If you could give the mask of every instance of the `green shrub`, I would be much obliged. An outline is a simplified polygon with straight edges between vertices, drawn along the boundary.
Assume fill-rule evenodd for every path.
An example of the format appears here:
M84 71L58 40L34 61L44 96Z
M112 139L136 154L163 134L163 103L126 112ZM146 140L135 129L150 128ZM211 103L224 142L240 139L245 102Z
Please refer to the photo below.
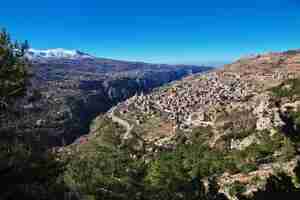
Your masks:
M242 193L246 192L246 188L245 185L244 185L241 183L236 181L236 183L235 181L231 187L230 186L229 194L232 196L234 196L238 194L242 194Z
M254 171L258 169L257 164L253 163L245 163L247 164L243 164L239 169L242 173L246 173L246 174L250 172Z
M101 146L98 146L94 152L79 155L68 164L64 179L69 187L77 189L81 194L97 197L106 196L109 200L117 197L120 199L127 198L137 192L139 189L137 181L139 178L139 173L143 173L142 167L138 163L133 161L129 156L129 152L119 150Z
M195 176L200 177L205 177L216 174L220 174L229 169L229 170L235 167L232 161L225 158L225 155L221 152L217 150L210 149L210 148L204 145L194 144L190 145L181 147L181 151L183 152L184 161L185 168L189 170L189 174L193 177Z
M270 89L270 90L274 95L276 97L282 98L284 97L293 98L293 96L299 96L300 94L300 79L289 79L280 85L276 87Z
M197 144L192 145L180 145L175 151L169 152L162 152L157 158L150 162L145 179L146 184L152 191L156 191L161 197L157 199L203 199L205 192L204 188L200 183L201 178L208 177L222 173L226 170L235 167L231 161L225 159L223 154L217 151L214 151L205 145ZM209 194L210 197L213 194Z
M159 158L153 161L150 165L147 171L147 175L145 179L150 185L156 188L165 189L169 190L174 191L176 190L178 186L187 182L190 178L189 174L187 172L184 167L182 158L175 153L163 153Z
M202 127L194 128L190 134L191 134L191 138L193 143L201 144L202 143L206 141L213 135L212 129L209 125L208 127Z

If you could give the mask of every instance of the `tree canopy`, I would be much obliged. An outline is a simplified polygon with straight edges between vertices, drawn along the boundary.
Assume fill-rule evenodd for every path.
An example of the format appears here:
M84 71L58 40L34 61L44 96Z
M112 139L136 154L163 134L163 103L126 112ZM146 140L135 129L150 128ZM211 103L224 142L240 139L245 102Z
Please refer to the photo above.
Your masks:
M25 56L26 51L29 47L28 40L23 43L16 42L12 43L9 33L3 28L0 33L0 106L3 108L7 107L8 104L12 102L18 97L22 96L26 90L26 83L28 79L28 71L29 63Z

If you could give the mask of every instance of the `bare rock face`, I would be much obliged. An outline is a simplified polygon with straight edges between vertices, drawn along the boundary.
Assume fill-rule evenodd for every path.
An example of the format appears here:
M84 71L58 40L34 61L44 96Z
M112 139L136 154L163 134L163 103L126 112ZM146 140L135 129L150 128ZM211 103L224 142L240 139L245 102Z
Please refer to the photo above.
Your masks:
M285 113L290 110L294 111L294 112L298 110L296 109L298 109L300 105L300 101L296 101L291 103L286 103L281 106L280 111L283 113Z
M265 130L269 130L273 128L280 127L284 125L284 122L280 119L278 109L274 108L271 107L270 98L267 94L266 95L262 95L258 97L260 101L256 108L253 111L257 118L256 127L256 129L260 131Z
M250 146L250 145L255 144L253 143L259 144L259 140L256 135L251 135L241 140L231 140L231 143L230 148L232 149L243 150Z

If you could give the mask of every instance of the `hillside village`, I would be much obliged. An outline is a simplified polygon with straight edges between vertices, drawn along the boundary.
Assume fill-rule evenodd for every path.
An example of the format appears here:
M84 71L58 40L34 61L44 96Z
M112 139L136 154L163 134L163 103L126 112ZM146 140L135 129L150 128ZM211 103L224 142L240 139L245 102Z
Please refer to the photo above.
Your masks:
M282 130L289 123L285 115L292 110L298 113L299 105L298 96L291 98L273 96L276 88L280 88L282 84L289 80L295 80L300 74L300 51L273 53L242 59L221 69L217 69L203 74L190 76L162 87L148 94L140 93L117 105L108 112L107 117L112 119L117 124L125 128L126 133L120 135L123 145L128 140L137 140L138 149L145 149L145 154L154 155L162 151L174 150L178 144L178 137L186 137L186 144L192 143L194 132L198 130L207 130L208 136L205 136L204 142L214 149L220 149L229 153L237 151L245 152L257 145L265 145L272 140L275 146L279 140L278 130ZM274 162L265 162L256 161L257 169L249 174L242 173L238 174L225 173L218 179L221 186L221 190L229 196L227 185L239 180L248 186L247 194L257 190L257 185L252 180L259 174L263 180L272 175L275 168L286 162L287 167L282 169L293 176L293 169L299 158L282 152L271 150ZM97 118L92 129L97 136ZM296 85L286 85L287 88L294 88ZM247 163L250 161L243 160L239 163ZM233 136L237 130L240 135ZM292 152L292 147L286 146ZM285 161L278 161L284 159Z
M266 87L277 85L284 80L291 79L297 77L300 67L300 53L295 56L290 56L286 53L272 53L265 55L259 55L253 58L243 59L233 64L222 69L200 75L191 76L173 84L167 87L146 95L136 95L118 106L120 113L125 113L130 112L130 108L137 109L146 114L151 115L154 110L160 112L169 119L175 121L178 128L183 129L193 126L208 125L215 120L210 113L213 108L236 103L246 101L251 97L257 95ZM136 120L138 124L142 122L137 118ZM277 67L272 68L273 64ZM268 86L263 86L265 84Z
M149 95L144 95L136 96L127 101L129 106L131 101L135 108L139 109L144 112L149 114L154 109L166 114L168 119L176 121L178 128L183 129L194 124L195 126L204 124L212 120L205 114L211 106L221 106L233 102L240 101L250 95L253 95L255 91L255 87L249 83L245 82L237 77L232 78L223 74L222 79L217 71L212 73L208 73L199 77L195 77L184 80L181 84L175 85L163 92L156 92Z

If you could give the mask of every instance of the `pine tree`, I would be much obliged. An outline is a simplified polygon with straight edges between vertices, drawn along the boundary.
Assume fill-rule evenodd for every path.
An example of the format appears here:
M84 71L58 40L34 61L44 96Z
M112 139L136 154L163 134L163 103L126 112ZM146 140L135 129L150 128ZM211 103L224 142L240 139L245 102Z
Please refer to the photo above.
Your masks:
M8 120L12 121L11 125L15 125L12 119L17 119L19 111L18 109L13 109L13 105L17 102L17 98L21 98L25 95L26 87L29 78L27 70L30 64L25 57L26 50L29 48L28 40L21 44L17 42L11 42L10 36L6 30L2 29L0 33L0 186L0 200L13 199L63 199L63 193L65 189L62 183L57 183L58 177L62 174L63 167L61 163L56 161L54 156L41 148L39 144L35 143L33 139L37 133L29 133L23 134L22 131L16 132L14 127L8 128Z
M21 47L22 53L25 54L26 50L28 50L30 47L28 40L25 40Z
M19 45L18 41L12 44L9 33L4 29L0 33L0 109L7 107L11 103L18 97L24 95L26 88L26 84L28 76L27 69L29 66L29 64L24 56L26 49L29 45L28 46L28 41L23 44Z

